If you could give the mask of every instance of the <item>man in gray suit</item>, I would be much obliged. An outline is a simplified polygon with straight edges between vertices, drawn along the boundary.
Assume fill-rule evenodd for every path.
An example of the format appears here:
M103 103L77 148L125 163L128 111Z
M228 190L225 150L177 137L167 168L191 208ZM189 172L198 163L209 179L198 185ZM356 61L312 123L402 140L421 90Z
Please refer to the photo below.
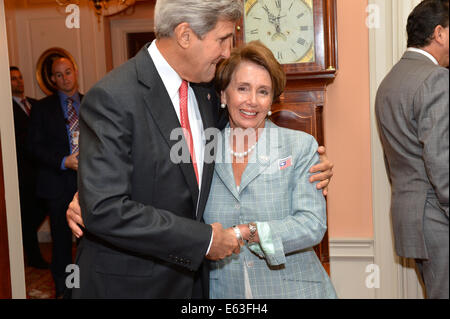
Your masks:
M399 256L415 259L418 271L424 282L428 298L449 298L449 72L446 68L449 64L449 0L424 0L410 14L407 25L408 39L408 48L404 55L382 82L378 90L375 107L379 131L385 155L385 161L392 188L392 200L391 209L395 240L395 249Z

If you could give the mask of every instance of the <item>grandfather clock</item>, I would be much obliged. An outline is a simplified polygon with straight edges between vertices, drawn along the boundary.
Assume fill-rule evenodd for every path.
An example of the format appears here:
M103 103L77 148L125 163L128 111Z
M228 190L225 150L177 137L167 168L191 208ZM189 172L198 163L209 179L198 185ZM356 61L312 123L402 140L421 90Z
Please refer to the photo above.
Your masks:
M258 39L267 46L282 65L287 75L287 84L284 94L280 97L280 102L273 106L271 120L280 126L303 131L313 135L320 145L324 145L323 121L322 115L326 102L325 95L327 86L336 76L337 65L336 8L336 0L245 0L245 11L243 19L237 26L235 46ZM321 243L314 248L325 269L330 274L328 230Z

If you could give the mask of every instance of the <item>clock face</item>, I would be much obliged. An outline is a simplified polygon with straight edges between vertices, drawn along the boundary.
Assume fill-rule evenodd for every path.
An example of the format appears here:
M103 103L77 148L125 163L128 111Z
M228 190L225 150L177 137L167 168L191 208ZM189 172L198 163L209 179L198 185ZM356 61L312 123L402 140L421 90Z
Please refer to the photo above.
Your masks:
M282 64L314 62L315 58L314 49L314 20L312 0L247 0L245 4L245 15L244 19L245 37L245 42L249 42L255 40L259 40L267 46L273 53L275 57Z

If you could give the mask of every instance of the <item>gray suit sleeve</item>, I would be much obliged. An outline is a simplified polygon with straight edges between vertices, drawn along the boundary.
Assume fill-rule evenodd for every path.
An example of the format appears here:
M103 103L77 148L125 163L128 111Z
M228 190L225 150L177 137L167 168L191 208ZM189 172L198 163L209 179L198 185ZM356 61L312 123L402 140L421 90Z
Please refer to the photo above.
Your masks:
M417 92L414 101L414 110L418 128L418 139L423 145L423 157L428 177L438 198L439 203L448 217L449 211L449 112L449 73L447 69L441 68L437 68L424 82Z

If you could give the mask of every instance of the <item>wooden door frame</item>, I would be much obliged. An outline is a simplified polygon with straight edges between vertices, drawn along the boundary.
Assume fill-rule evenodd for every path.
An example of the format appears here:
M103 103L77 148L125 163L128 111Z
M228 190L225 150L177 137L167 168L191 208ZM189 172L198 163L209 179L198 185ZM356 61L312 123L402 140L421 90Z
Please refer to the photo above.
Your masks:
M22 238L21 237L21 226L19 193L16 156L14 127L11 90L10 85L8 43L6 31L6 27L5 6L4 1L0 1L0 84L0 128L0 133L2 146L1 163L0 167L2 172L2 177L0 193L2 198L0 208L2 219L0 223L0 242L2 253L1 259L4 263L6 269L0 268L0 276L2 281L1 285L3 289L3 280L11 288L7 289L6 297L15 298L25 298L26 296ZM6 251L9 257L9 262L3 260Z
M0 299L8 299L12 297L10 266L7 223L5 193L3 169L2 153L1 136L0 137Z

